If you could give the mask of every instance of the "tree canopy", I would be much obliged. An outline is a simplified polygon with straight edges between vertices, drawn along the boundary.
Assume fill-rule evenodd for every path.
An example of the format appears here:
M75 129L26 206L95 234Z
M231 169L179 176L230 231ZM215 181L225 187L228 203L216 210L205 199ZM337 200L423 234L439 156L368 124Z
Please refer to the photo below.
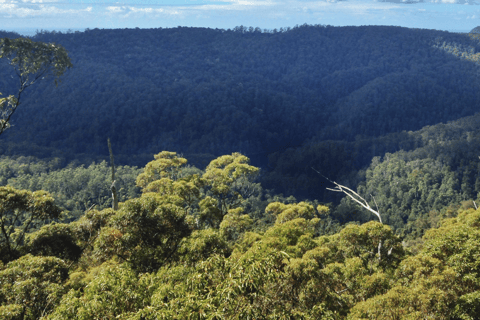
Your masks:
M2 230L16 230L0 242L5 253L9 243L16 251L0 261L0 316L7 319L53 319L80 318L165 319L169 318L222 319L226 318L305 319L422 319L428 317L447 319L474 319L478 312L478 231L480 211L465 205L449 218L439 217L436 226L424 226L423 233L415 233L417 247L405 245L406 237L389 226L395 216L385 209L385 224L373 220L329 228L332 224L331 207L314 201L299 201L279 195L262 197L247 190L264 191L252 181L259 169L248 164L249 158L239 153L217 157L203 171L189 165L186 159L174 152L163 151L157 154L136 178L143 191L121 202L117 211L107 206L102 209L90 208L77 220L66 223L50 222L60 214L51 197L44 191L31 192L3 186ZM379 177L401 181L415 185L421 162L407 167L399 158L387 155L388 161L376 164L367 174L372 183L358 188L375 188L380 208L385 206L389 188ZM108 168L105 163L104 181L109 181ZM420 183L434 185L429 179L420 179ZM430 163L426 163L430 170L439 169ZM20 225L12 219L26 222ZM424 167L424 176L430 172Z
M60 45L52 43L46 43L39 41L35 42L27 38L18 38L14 39L6 38L0 38L0 59L6 59L8 63L14 70L14 74L17 81L17 92L4 98L0 98L0 134L10 126L10 118L15 112L20 103L20 100L25 89L32 85L36 82L50 76L53 76L55 84L58 84L59 79L67 69L73 66L64 47Z

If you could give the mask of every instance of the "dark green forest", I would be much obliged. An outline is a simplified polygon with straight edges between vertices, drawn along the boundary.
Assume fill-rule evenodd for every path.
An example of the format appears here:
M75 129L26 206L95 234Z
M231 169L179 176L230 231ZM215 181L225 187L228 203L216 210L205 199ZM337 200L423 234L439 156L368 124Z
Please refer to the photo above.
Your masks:
M476 113L475 105L480 98L477 88L480 81L472 64L439 47L445 43L478 50L479 42L464 34L391 27L355 27L302 26L281 32L262 32L239 27L233 30L220 30L196 28L104 30L97 29L65 34L44 32L36 35L33 40L62 44L68 51L74 67L62 77L62 86L56 87L45 81L25 92L23 107L11 124L18 128L7 133L5 140L19 145L9 152L21 152L22 142L29 141L38 156L64 157L71 160L87 157L97 158L109 155L104 142L109 136L116 149L117 157L122 164L144 166L158 150L175 150L198 160L200 167L219 155L239 151L263 165L270 154L311 142L330 140L352 141L364 137L376 137L405 130L418 130L425 126L458 119ZM0 87L11 89L10 77L4 76ZM12 71L4 64L2 74L8 75ZM369 164L370 153L360 164Z
M477 110L480 100L480 39L479 35L384 26L342 27L304 25L277 30L237 27L231 30L198 28L90 30L67 33L39 31L31 40L66 49L73 65L55 80L46 76L24 90L17 110L0 136L0 319L478 319L480 312L480 231L480 152L480 115ZM0 106L5 114L5 95L16 94L18 73L6 59L0 59ZM354 191L371 212L343 192L333 192L336 183ZM0 31L0 38L19 39L19 34ZM113 208L112 179L120 204ZM107 139L111 140L113 152L110 156Z

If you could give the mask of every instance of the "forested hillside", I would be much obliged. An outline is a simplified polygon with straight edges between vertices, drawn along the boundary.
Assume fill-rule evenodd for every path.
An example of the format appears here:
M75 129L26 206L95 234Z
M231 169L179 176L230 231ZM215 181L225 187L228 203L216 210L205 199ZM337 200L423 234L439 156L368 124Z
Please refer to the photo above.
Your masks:
M336 27L303 25L292 29L266 30L240 27L230 30L185 28L142 30L91 30L66 34L40 32L34 40L56 42L68 48L74 68L66 71L58 88L46 78L27 89L8 129L0 137L0 319L13 319L435 319L477 319L480 312L479 250L480 202L480 117L479 36L391 27ZM4 95L16 93L12 67L0 63L0 91ZM358 193L357 202L343 192L333 193L334 181ZM112 140L115 168L114 179L108 159L107 137ZM112 207L112 189L120 201L118 208ZM18 36L0 32L0 38ZM360 202L371 210L361 209Z
M267 31L240 27L230 30L196 28L101 30L97 29L65 34L43 32L36 35L35 40L60 43L69 51L74 67L63 78L62 84L57 87L42 83L25 91L24 100L2 142L2 154L60 158L83 161L87 166L93 160L105 159L108 149L105 142L110 136L119 164L143 166L153 154L163 150L174 150L188 156L192 163L202 167L218 155L239 151L248 156L267 173L272 168L281 170L277 159L312 148L318 148L314 158L324 157L315 165L328 171L332 179L368 165L371 158L411 146L407 145L375 143L373 150L369 142L390 133L412 130L474 114L480 101L480 81L475 63L459 58L458 52L467 51L476 53L480 47L477 40L463 34L392 27L338 27L305 25L291 29ZM293 193L299 196L324 198L322 188L315 187L310 172L306 172L308 189L282 188L280 184L265 184L269 188L276 187L278 192ZM15 85L8 76L1 79L0 87L7 92ZM351 142L366 142L352 153ZM1 74L8 74L6 66L1 66ZM287 173L297 179L298 175L292 171Z
M187 166L187 160L172 152L160 152L139 174L135 182L142 192L120 204L119 210L90 208L78 220L68 223L50 222L64 215L46 191L33 192L0 186L0 258L0 318L5 319L247 319L476 319L480 311L479 255L479 224L480 210L464 207L452 213L455 218L436 219L437 229L428 230L411 251L389 225L375 221L332 228L328 207L312 202L297 202L277 197L270 199L262 211L251 210L261 187L253 182L259 169L250 165L247 157L237 153L216 158L203 171ZM12 228L12 215L18 218L20 228ZM28 233L24 227L33 222Z

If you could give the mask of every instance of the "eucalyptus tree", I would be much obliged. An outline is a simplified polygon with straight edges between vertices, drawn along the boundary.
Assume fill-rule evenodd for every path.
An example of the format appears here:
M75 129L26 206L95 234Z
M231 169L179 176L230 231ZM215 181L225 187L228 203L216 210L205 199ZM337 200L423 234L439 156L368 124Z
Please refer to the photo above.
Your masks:
M26 234L33 229L38 228L47 222L60 216L61 210L55 203L54 199L46 192L42 190L33 192L26 190L18 190L9 186L4 187L0 187L0 260L7 262L13 260L19 256L19 250L24 244Z
M52 43L36 42L26 38L9 39L3 37L0 41L0 58L7 60L9 65L14 69L17 81L17 93L0 98L0 134L10 126L10 119L18 107L24 90L38 81L53 76L56 86L59 81L59 77L63 75L65 71L73 66L71 62L66 49L59 45Z

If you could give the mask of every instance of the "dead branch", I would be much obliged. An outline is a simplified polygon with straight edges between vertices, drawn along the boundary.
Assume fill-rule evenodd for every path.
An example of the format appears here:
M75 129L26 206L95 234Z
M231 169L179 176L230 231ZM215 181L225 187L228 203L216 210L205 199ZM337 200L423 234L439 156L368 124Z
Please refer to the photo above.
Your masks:
M111 187L112 197L112 208L114 211L118 210L118 201L116 184L115 175L115 171L114 158L112 149L109 137L108 140L108 145L110 156L111 167L112 173L112 183Z
M353 200L359 204L364 208L375 214L378 218L381 224L382 223L383 224L381 217L378 211L377 211L370 207L370 206L366 200L357 193L351 189L342 185L341 185L334 181L330 181L336 185L336 187L332 189L333 188L325 188L328 190L338 192L342 192L348 196ZM375 199L374 200L376 203Z
M325 188L328 190L336 192L342 192L348 196L354 201L361 205L364 208L375 214L379 218L379 222L383 224L380 213L379 214L377 202L374 197L371 195L375 203L377 210L372 209L367 201L356 192L349 188L339 184L336 182L329 179L313 168L312 169L321 175L336 186L335 188ZM382 242L380 239L378 246L378 259L381 260L381 254ZM390 248L387 255L391 254L393 248Z

